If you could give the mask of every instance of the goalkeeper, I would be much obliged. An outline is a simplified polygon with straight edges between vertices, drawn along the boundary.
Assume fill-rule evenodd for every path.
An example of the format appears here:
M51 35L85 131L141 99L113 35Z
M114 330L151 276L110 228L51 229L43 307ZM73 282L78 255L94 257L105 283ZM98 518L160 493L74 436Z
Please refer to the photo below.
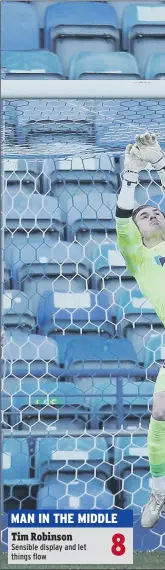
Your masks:
M165 216L158 208L145 205L134 209L134 196L135 188L138 182L138 174L150 163L154 169L158 172L162 186L162 190L165 194L165 156L154 134L147 133L136 137L136 143L126 147L122 186L118 198L116 212L116 220L118 243L119 248L126 261L127 266L137 282L142 293L152 304L161 321L165 326ZM160 370L156 381L153 398L153 405L148 436L148 443L150 470L152 477L152 491L149 500L142 513L142 526L150 528L157 522L165 504L165 364Z

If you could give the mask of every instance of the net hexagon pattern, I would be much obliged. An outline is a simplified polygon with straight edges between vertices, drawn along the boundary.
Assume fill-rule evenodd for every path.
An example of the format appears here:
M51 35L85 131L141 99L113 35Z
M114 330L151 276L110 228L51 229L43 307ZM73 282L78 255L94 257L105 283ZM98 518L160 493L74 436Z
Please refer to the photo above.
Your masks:
M135 281L125 266L125 261L116 247L115 208L122 175L124 145L134 140L136 133L146 128L158 131L160 143L164 136L162 121L164 101L62 102L11 102L6 105L5 114L6 121L3 166L3 327L4 331L3 352L2 409L3 445L3 497L5 514L12 508L41 509L132 508L138 518L150 492L150 478L147 447L147 435L155 380L165 352L164 329L152 307L141 294ZM165 202L156 172L147 168L141 175L136 192L136 204L157 204L165 212ZM150 534L149 545L155 548L164 546L164 535L153 530Z

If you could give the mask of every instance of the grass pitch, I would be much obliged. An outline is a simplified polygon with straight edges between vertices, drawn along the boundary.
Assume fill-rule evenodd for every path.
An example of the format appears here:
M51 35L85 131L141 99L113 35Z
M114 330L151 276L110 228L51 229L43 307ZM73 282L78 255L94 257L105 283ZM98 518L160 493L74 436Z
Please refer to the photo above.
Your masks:
M163 552L153 551L155 552L134 552L134 565L122 565L124 564L114 566L110 565L106 566L106 565L97 566L91 565L83 566L85 565L59 565L42 565L39 569L39 565L29 565L23 564L22 566L13 564L8 566L7 558L7 554L0 553L0 564L1 570L33 570L34 568L37 570L45 570L49 569L56 570L118 570L116 569L125 570L129 569L138 570L143 569L147 570L152 569L150 570L156 569L165 568L165 551Z

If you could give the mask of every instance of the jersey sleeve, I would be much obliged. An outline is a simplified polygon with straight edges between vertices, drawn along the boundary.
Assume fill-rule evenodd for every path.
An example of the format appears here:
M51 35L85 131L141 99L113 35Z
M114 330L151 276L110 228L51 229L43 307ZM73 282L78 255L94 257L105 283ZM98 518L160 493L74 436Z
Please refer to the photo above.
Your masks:
M137 271L141 266L143 262L144 258L144 248L139 230L133 221L132 217L126 218L116 218L117 242L119 249L123 256L126 262L127 267L133 276L136 276Z

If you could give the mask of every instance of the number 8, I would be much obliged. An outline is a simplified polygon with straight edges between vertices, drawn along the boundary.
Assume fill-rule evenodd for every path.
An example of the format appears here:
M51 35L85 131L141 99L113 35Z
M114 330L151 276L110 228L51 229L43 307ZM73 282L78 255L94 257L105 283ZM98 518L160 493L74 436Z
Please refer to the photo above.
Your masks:
M116 556L120 556L124 554L126 550L125 545L124 547L125 537L124 535L120 533L117 533L112 536L112 541L113 545L111 549L111 552Z

